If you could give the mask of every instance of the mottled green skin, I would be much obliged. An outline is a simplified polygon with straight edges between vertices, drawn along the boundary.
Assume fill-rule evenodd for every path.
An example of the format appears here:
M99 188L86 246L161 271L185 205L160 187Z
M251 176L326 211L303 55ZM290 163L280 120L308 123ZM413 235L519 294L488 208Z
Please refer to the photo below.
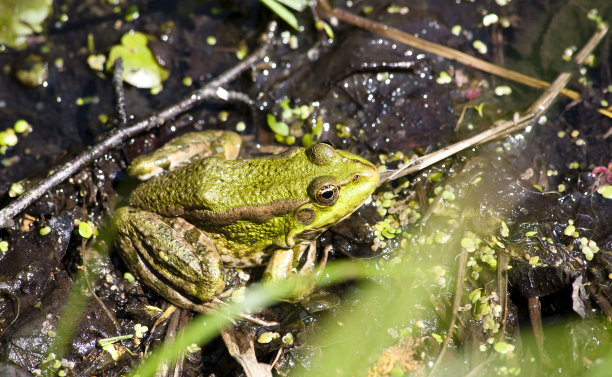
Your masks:
M321 166L311 163L302 148L294 148L277 157L234 161L211 158L202 160L151 180L139 186L132 194L130 201L131 205L166 216L181 216L205 232L221 242L219 253L241 259L262 251L269 247L292 248L298 241L314 239L314 236L301 236L304 231L323 230L353 211L366 200L376 186L378 177L374 168L369 162L341 150L331 163ZM335 205L328 207L318 206L312 203L307 193L307 186L315 177L329 175L335 177L342 186L340 199ZM313 208L317 215L315 221L307 226L299 224L294 217L294 212L300 206ZM259 207L261 212L255 214L251 220L225 219L230 212L240 207ZM271 203L293 201L293 207L286 213L267 213L275 210ZM371 180L359 182L351 182L355 174L370 173ZM350 160L345 163L341 162L341 153ZM277 208L279 212L286 208Z
M352 213L371 195L378 183L378 172L370 162L350 153L337 150L321 143L308 149L292 148L277 156L231 161L213 157L199 160L141 184L131 194L129 208L117 210L114 220L119 246L128 266L140 274L156 273L182 294L201 302L209 300L223 289L223 267L263 265L275 250L292 248L298 244L313 240L325 229ZM327 206L318 204L309 188L314 179L323 176L333 177L340 187L337 202ZM199 242L185 242L185 236L176 221L171 219L178 219L188 226L194 225L191 234L201 234ZM177 299L163 289L161 281L150 282L148 276L145 281L172 302L177 303ZM182 281L187 281L189 286L203 285L197 289L180 287ZM148 267L143 272L142 259ZM151 241L148 237L163 238Z

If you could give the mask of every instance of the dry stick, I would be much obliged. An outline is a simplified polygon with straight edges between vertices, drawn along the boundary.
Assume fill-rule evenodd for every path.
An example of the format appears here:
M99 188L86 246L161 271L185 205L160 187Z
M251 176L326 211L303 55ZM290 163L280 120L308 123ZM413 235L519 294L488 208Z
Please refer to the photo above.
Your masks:
M480 70L495 75L529 86L541 89L549 87L550 83L518 72L507 69L457 50L432 42L421 39L397 29L356 15L338 8L331 8L326 0L319 0L320 7L328 14L350 24L390 38L413 47L417 48ZM581 99L580 93L566 88L563 88L560 93L569 98L575 100ZM612 111L600 107L597 111L602 115L612 118Z
M337 8L331 8L327 0L319 0L319 4L324 12L343 21L374 33L379 34L408 45L417 48L480 70L536 88L542 89L547 88L550 84L546 82L515 71L509 70L465 53L440 44L421 39L395 28L385 25ZM580 94L574 91L568 89L564 89L560 92L570 98L575 100L580 98Z
M221 74L215 79L174 105L170 106L131 126L113 131L102 142L91 147L58 169L51 175L36 185L0 211L0 228L12 226L13 222L12 218L18 214L51 189L74 174L110 149L116 147L129 138L160 125L184 112L208 98L218 96L218 92L221 86L231 81L265 55L269 46L264 45L235 66ZM227 91L223 90L219 91L226 95Z
M122 58L118 57L114 63L114 68L112 80L112 84L114 92L117 112L120 122L120 127L124 129L127 125L127 117L125 101L125 95L123 85L123 67Z
M462 249L458 265L457 277L452 309L452 314L446 336L442 345L441 350L436 360L429 373L431 377L440 364L444 356L451 338L453 336L455 324L458 314L459 308L461 304L462 293L464 285L465 271L466 270L468 253L466 249Z
M507 324L508 310L508 302L507 298L508 294L508 273L507 275L508 267L508 256L504 253L499 253L498 256L497 280L498 290L499 303L502 308L501 320L498 338L497 339L498 341L502 341L504 336Z
M416 159L404 167L399 169L386 172L381 175L380 183L407 175L420 170L463 150L471 147L491 140L526 127L545 113L562 89L568 83L573 74L568 72L562 72L547 89L531 106L524 115L513 121L503 121L491 128L471 137L429 154ZM586 58L592 51L606 34L608 30L608 25L604 24L590 39L575 57L575 62L579 65L583 64Z

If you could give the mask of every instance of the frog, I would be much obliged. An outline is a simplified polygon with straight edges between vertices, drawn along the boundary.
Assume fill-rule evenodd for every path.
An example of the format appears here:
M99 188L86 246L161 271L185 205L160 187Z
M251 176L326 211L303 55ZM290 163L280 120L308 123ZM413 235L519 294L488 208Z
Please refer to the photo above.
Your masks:
M308 147L290 147L281 153L251 158L237 158L241 147L241 138L236 132L207 130L188 133L174 139L152 154L138 157L128 166L128 173L144 180L129 195L129 205L116 209L112 219L116 246L128 269L136 274L139 279L174 305L198 311L209 310L208 304L224 292L227 272L231 269L265 266L264 277L267 281L280 281L302 272L296 270L296 264L306 248L325 230L346 218L368 200L379 183L378 169L369 161L353 153L335 148L329 143L316 143ZM304 275L312 274L313 269L309 267ZM307 293L299 292L295 296L302 297Z

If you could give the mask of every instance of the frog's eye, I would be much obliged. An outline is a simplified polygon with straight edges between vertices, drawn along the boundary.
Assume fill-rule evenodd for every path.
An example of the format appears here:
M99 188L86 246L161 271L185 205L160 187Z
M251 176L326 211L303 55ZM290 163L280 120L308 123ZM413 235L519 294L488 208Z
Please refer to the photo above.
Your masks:
M334 148L330 145L325 143L317 143L306 149L306 154L309 160L313 163L317 165L324 165L332 162L335 157L336 157L337 153Z
M338 199L339 195L339 185L335 178L331 176L323 176L315 178L308 187L308 193L311 199L316 203L323 206L330 206L336 203Z

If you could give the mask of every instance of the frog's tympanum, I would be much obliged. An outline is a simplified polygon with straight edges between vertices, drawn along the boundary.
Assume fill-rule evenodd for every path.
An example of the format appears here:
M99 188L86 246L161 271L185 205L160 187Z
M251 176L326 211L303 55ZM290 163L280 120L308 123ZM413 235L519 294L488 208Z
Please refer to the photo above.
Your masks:
M349 215L367 199L377 186L379 175L376 168L365 159L323 143L306 148L293 147L275 156L236 160L241 139L234 132L206 131L181 136L152 154L135 160L129 168L131 174L146 178L168 171L139 185L130 195L130 206L119 208L113 218L117 246L126 264L143 281L171 302L179 306L193 308L215 297L225 289L225 268L267 265L266 276L279 280L291 272L299 252L326 229ZM211 157L201 157L201 147L211 147Z

